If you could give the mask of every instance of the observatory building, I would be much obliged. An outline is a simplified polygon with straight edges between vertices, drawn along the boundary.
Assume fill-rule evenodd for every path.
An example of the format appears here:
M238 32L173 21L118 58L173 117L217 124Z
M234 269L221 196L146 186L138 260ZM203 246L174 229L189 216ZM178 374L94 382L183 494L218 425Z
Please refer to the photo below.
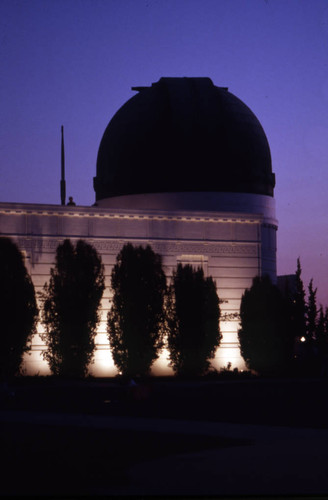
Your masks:
M99 146L96 175L93 180L96 203L91 207L82 206L0 203L0 233L15 240L25 255L26 264L38 292L48 280L51 267L54 263L57 245L67 237L73 241L83 239L94 246L102 256L106 274L106 288L102 302L102 318L96 339L97 347L94 364L89 368L92 374L102 376L115 374L115 369L111 358L106 331L106 318L110 303L110 274L118 253L126 241L138 245L149 245L162 256L164 269L168 279L179 262L203 268L205 275L214 277L221 301L221 330L223 337L213 362L214 367L219 368L231 363L232 367L243 368L237 338L238 320L234 314L239 312L240 300L245 289L251 286L253 276L268 274L276 282L276 229L274 190L275 178L272 172L270 149L262 126L252 111L226 88L215 86L209 78L163 78L149 87L132 87L136 94L121 107L108 124ZM25 358L26 373L47 373L48 368L42 358L42 342L36 335L31 354ZM164 351L153 367L154 373L169 373L169 368Z

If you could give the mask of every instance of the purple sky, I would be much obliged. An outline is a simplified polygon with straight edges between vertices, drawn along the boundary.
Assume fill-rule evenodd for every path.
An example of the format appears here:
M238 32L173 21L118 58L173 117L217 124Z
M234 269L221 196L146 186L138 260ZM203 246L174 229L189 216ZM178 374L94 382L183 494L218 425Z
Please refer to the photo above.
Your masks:
M270 144L274 171L277 179L275 194L279 224L278 237L278 274L294 273L297 259L300 255L305 286L312 276L318 289L318 301L328 306L328 105L328 0L0 0L0 93L1 111L0 134L0 158L1 172L0 201L44 203L60 203L59 185L60 169L60 126L64 124L65 134L67 195L72 195L78 204L91 205L94 201L92 179L95 174L98 146L107 123L120 106L134 94L130 86L150 85L162 76L209 76L217 86L226 86L252 109L262 123Z

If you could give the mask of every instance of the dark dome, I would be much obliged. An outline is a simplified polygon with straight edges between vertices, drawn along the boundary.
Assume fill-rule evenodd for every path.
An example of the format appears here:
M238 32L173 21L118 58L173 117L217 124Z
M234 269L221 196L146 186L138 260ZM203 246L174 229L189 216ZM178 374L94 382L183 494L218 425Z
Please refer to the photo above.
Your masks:
M162 78L150 87L133 87L138 93L124 104L113 117L105 131L99 147L97 162L97 175L94 179L94 186L97 200L121 195L151 193L176 192L238 192L260 194L273 196L275 181L271 166L271 157L268 142L260 122L248 107L225 88L216 87L209 78Z

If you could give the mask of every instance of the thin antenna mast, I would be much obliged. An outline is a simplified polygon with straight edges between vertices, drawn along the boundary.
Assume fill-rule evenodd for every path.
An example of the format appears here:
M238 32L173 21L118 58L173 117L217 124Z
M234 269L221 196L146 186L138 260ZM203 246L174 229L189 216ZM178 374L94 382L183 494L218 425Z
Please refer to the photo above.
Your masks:
M66 191L65 170L65 162L64 141L64 128L62 124L61 129L61 176L60 187L61 201L61 205L65 205L66 197Z

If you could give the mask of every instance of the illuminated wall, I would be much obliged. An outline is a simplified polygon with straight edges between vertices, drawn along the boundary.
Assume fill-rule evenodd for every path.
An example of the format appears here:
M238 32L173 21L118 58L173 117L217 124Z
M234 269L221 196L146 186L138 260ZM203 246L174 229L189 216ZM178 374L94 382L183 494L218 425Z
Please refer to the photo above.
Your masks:
M90 372L96 376L108 376L117 373L112 361L106 331L106 319L110 304L110 274L118 253L124 244L129 241L134 244L150 244L154 250L162 255L165 273L169 278L178 262L202 265L205 274L213 277L217 283L218 295L223 302L221 308L223 319L221 326L223 338L213 363L216 368L225 367L229 362L233 367L244 368L244 363L240 356L237 336L238 320L224 316L239 312L240 300L245 289L251 285L253 276L269 273L274 281L276 277L276 223L272 209L273 199L251 195L242 206L239 199L237 209L228 199L230 210L201 210L177 208L173 211L164 207L148 209L144 208L88 207L77 207L0 203L0 235L12 237L24 253L27 268L38 293L49 278L49 272L54 263L56 247L67 237L74 241L81 238L94 246L101 255L105 267L106 287L102 301L101 319L96 340L95 362L90 366ZM42 358L42 341L37 334L34 339L31 354L25 356L24 369L27 374L49 374L49 368ZM167 364L167 353L163 352L153 367L153 372L159 374L173 373Z

